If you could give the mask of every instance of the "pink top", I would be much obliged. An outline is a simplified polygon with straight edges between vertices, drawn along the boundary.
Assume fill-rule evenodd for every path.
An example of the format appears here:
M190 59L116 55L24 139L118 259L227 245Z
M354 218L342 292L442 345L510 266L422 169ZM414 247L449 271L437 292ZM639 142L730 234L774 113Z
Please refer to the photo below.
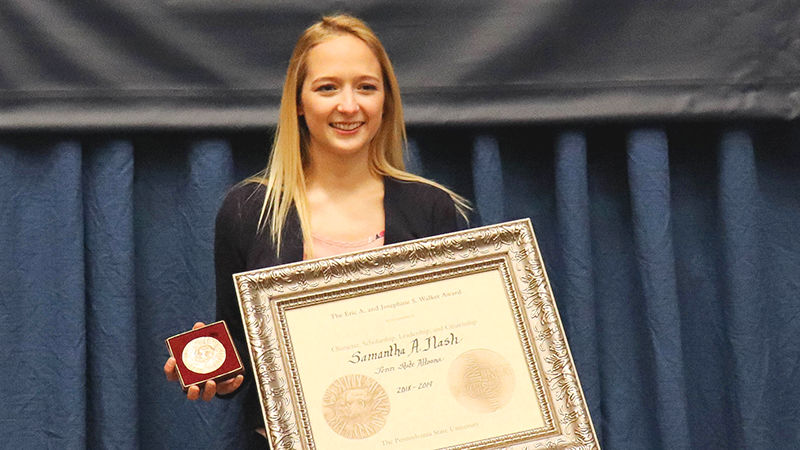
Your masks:
M314 253L313 258L322 258L362 250L380 247L384 244L384 239L385 231L382 231L361 241L338 241L325 238L312 233ZM308 255L304 255L304 259L308 259Z

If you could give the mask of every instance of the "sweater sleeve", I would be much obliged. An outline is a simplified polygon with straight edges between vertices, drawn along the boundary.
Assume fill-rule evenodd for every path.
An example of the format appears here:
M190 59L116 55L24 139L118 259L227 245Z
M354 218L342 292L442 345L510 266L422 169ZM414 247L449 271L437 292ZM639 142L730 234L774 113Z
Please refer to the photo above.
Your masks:
M243 235L240 230L241 224L241 206L237 198L232 191L225 199L217 215L215 225L214 256L216 283L216 310L217 320L225 320L232 334L237 340L241 340L244 336L233 283L232 274L245 270L246 264L244 252L241 240Z
M271 261L253 261L253 249L265 248L265 242L260 241L256 232L259 212L258 205L258 186L245 185L235 187L228 193L217 214L215 225L214 258L216 285L216 312L217 320L225 320L241 357L246 366L245 371L249 370L245 332L234 284L233 274L251 270L257 266L268 265Z
M239 392L249 390L251 377L247 375L250 366L246 342L232 275L246 270L245 235L242 231L242 206L239 193L234 188L226 197L217 215L215 225L214 258L216 282L216 319L225 321L230 332L245 369L245 384L232 394L218 396L224 398L229 398Z
M217 297L216 308L217 320L224 320L229 328L235 345L244 365L245 373L244 381L240 388L228 395L217 395L218 398L229 399L236 397L242 397L242 407L246 427L253 429L263 426L254 379L251 372L244 329L241 318L232 275L247 270L247 249L253 245L253 230L249 230L247 225L249 219L246 201L248 195L244 188L238 187L229 192L218 212L215 225L214 255Z

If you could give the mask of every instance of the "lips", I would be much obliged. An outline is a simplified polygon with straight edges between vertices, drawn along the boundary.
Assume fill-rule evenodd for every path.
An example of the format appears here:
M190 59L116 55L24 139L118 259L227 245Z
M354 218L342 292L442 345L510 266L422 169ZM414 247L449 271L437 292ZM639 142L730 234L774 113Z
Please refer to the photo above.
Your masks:
M330 123L330 126L338 130L345 131L353 131L362 126L366 122L362 121L357 121L353 122L334 122Z

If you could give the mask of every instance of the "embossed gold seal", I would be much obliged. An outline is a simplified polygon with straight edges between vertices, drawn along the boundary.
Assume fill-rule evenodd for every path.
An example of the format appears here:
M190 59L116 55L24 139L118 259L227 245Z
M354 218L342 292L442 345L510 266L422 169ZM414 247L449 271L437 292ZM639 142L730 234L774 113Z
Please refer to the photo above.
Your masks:
M488 413L493 412L507 405L511 399L515 383L513 372L509 363L503 356L491 350L485 349L472 349L458 356L451 365L448 374L448 380L450 391L460 404L470 410L481 413Z
M182 353L182 360L185 366L193 372L200 374L210 373L221 367L226 358L226 350L220 341L210 336L204 336L193 339L185 346Z
M346 375L335 380L327 389L323 395L322 403L324 416L328 424L337 434L350 439L363 439L373 435L383 428L390 410L389 398L381 385L371 378L363 375Z

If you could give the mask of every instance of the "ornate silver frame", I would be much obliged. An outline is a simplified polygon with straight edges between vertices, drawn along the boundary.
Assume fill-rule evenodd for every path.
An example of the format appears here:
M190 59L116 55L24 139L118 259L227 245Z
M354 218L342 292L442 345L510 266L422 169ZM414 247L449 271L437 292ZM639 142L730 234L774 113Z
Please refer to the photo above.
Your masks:
M556 448L595 449L599 446L530 221L525 219L407 242L355 253L235 274L234 279L247 340L249 354L270 444L275 449L317 449L307 414L293 347L285 315L286 308L301 308L360 296L440 279L448 279L489 270L500 270L520 341L545 424L541 427L510 435L498 436L471 442L455 442L446 449L502 448Z

